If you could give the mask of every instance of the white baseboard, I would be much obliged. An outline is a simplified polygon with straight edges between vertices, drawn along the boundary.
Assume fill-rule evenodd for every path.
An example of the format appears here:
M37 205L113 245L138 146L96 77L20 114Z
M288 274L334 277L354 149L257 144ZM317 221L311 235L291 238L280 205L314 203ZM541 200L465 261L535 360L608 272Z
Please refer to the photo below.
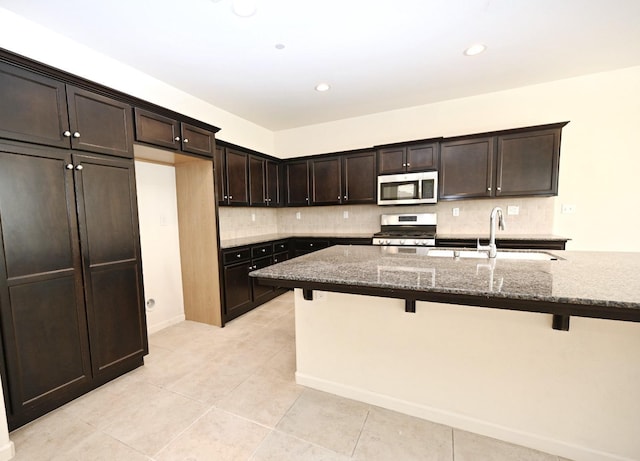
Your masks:
M580 446L542 436L495 424L446 410L427 406L354 387L330 381L296 372L296 382L304 386L399 412L437 423L511 443L578 461L634 461L633 459Z
M15 447L13 441L9 441L0 447L0 461L8 461L12 459L15 455Z
M158 323L151 325L147 325L147 331L149 335L175 324L179 323L185 320L185 314L179 315Z

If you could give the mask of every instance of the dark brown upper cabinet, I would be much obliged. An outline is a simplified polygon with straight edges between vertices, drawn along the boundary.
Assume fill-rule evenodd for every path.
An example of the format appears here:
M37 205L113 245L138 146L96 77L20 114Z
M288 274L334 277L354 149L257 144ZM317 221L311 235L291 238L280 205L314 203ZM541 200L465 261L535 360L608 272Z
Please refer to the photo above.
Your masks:
M308 160L298 160L285 163L285 168L284 177L286 196L286 204L289 206L304 206L309 205L309 193L310 185Z
M151 144L157 146L203 156L211 158L214 154L215 142L214 133L210 131L149 111L135 107L135 114L136 141Z
M378 173L382 175L387 174L396 174L408 172L418 172L423 171L436 170L438 166L438 149L439 143L436 141L431 141L426 143L401 145L378 148Z
M489 197L493 195L492 186L492 172L494 167L495 147L495 137L490 137L446 141L442 143L439 171L440 199L458 199L484 197Z
M336 157L319 158L310 161L311 177L311 201L313 205L330 205L342 203L342 199L343 195L342 190L341 157L335 156Z
M223 205L227 204L227 195L228 197L227 188L226 173L225 150L223 147L216 145L214 153L214 176L216 200L217 200L218 204Z
M249 206L249 184L248 180L249 164L249 154L229 148L225 148L225 174L227 189L227 195L223 196L223 200L226 204L230 205Z
M514 196L549 196L558 194L558 180L561 130L568 122L517 129L447 140L442 143L439 173L440 199L459 199L485 197Z
M88 151L130 158L133 157L133 133L131 115L131 106L123 102L66 84L57 80L4 63L0 63L0 137L26 142Z
M377 179L376 172L376 155L375 151L369 151L365 152L342 155L342 167L343 195L341 204L359 204L376 203L376 183Z
M279 175L279 166L277 162L260 157L251 155L249 162L249 180L250 206L276 206L280 205L280 201L279 186L280 182Z

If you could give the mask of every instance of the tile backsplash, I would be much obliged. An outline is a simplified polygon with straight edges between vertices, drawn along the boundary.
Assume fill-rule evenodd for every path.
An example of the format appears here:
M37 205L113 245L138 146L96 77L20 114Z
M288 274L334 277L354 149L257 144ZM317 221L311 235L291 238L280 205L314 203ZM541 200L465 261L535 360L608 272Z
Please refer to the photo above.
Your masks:
M219 207L220 239L229 239L276 233L293 234L354 234L358 233L371 234L380 231L380 214L427 212L435 212L438 216L438 234L449 234L488 233L490 212L495 205L503 208L506 226L505 233L512 234L551 234L553 229L555 197L542 197L540 198L520 198L484 200L444 201L434 205L403 206L351 205L313 207L277 208L273 209L259 208ZM518 207L518 215L507 215L508 206ZM453 208L458 208L459 216L453 216Z

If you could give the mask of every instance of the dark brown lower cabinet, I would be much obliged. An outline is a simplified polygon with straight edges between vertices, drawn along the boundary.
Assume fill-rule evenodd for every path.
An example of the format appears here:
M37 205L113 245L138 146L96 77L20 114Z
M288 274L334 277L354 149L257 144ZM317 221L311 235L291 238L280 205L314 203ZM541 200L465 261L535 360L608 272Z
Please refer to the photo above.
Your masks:
M147 351L133 161L97 155L78 155L52 148L6 144L0 146L0 312L3 357L1 367L9 427L14 429L114 378L142 364Z
M223 283L222 289L224 294L223 310L225 321L229 321L245 313L283 293L287 290L266 285L261 285L253 278L249 276L249 272L289 259L289 241L285 241L267 242L249 246L227 249L222 251Z

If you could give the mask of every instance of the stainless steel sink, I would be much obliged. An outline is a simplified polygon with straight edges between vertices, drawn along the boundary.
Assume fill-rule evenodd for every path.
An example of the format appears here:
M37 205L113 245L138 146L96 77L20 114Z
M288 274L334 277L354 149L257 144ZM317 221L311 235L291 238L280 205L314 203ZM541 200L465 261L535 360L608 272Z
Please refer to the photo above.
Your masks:
M518 251L499 250L496 255L496 259L526 260L539 261L548 261L562 259L550 253L544 252ZM427 256L434 257L455 258L489 259L487 251L467 250L441 249L432 249L428 251Z

